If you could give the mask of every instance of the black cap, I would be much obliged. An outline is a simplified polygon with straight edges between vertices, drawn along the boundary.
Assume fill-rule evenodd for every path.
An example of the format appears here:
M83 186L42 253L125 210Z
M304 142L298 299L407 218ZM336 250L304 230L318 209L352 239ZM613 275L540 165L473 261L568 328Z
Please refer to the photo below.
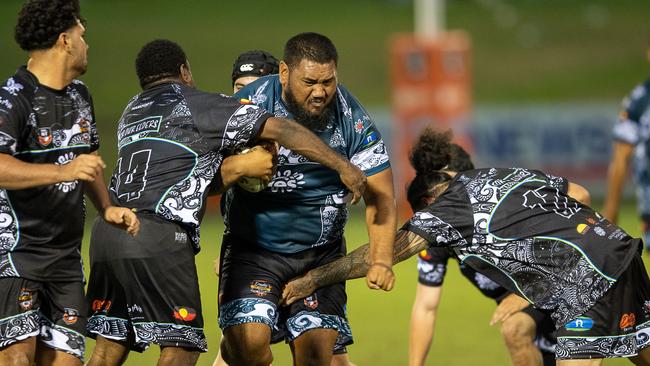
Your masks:
M232 82L234 86L235 80L243 76L263 76L271 74L275 74L279 72L279 64L277 59L268 52L260 50L252 50L240 54L233 64L232 77Z

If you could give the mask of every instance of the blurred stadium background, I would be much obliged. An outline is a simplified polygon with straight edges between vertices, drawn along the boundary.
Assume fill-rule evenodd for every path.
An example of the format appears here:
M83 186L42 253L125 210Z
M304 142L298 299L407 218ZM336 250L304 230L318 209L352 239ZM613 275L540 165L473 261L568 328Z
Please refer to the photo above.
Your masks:
M645 53L650 34L647 24L650 4L647 0L545 0L448 0L446 6L446 28L464 30L471 38L472 89L471 134L478 165L520 165L541 168L568 176L596 192L595 207L599 209L610 146L610 132L621 98L649 74ZM391 122L388 40L392 34L414 31L412 0L331 0L324 2L289 0L275 2L256 0L230 2L209 0L175 1L81 0L82 12L87 21L87 40L90 45L88 73L82 78L93 94L102 143L100 151L110 169L115 161L115 125L125 103L139 90L133 64L138 49L153 38L169 38L184 46L200 89L229 93L231 65L238 53L251 49L266 49L281 58L283 45L290 36L303 31L318 31L331 37L340 52L339 79L366 105L388 140L398 127ZM398 287L390 294L368 291L362 281L349 282L349 314L356 343L349 348L351 359L359 365L403 365L407 363L408 324L416 280L414 259L397 267ZM497 328L487 326L494 305L469 286L453 265L446 282L436 335L429 359L430 365L504 365L509 362ZM210 352L200 357L199 365L211 365L218 348L219 334L216 322L216 279L212 271L212 261L219 252L221 217L212 209L203 222L203 250L197 257ZM3 80L28 58L13 41L13 28L22 0L1 0L0 5L0 71ZM345 233L352 249L368 238L358 208ZM639 234L633 204L629 201L623 209L622 226L635 236ZM153 365L159 352L154 348L142 355L132 354L126 365ZM292 364L287 345L275 345L275 366ZM627 364L621 360L610 360L605 365Z

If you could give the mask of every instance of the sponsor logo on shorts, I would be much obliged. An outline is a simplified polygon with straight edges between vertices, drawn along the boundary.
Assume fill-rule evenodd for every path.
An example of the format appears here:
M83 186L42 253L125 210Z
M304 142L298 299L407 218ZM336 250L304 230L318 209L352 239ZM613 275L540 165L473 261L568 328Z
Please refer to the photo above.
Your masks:
M605 231L602 227L598 226L596 226L595 228L594 226L594 231L597 235L601 236L605 236L606 232Z
M101 312L99 311L107 312L110 308L112 304L113 303L109 300L101 299L94 299L92 303L92 310L95 312Z
M33 297L32 290L24 288L21 288L20 291L18 298L19 306L22 311L28 311L32 309L33 305Z
M318 303L317 296L315 293L309 296L304 299L304 305L314 310L318 307Z
M186 321L191 321L195 319L197 314L196 313L196 312L193 308L181 306L176 306L173 310L173 314L174 318L179 320Z
M50 127L42 127L44 128L39 128L37 131L37 137L38 141L41 146L48 146L52 142L53 138Z
M259 280L255 280L251 282L250 286L251 292L258 296L264 296L270 293L272 289L272 285L267 282L268 281Z
M586 331L592 329L593 325L593 319L592 319L588 317L578 317L565 325L565 329L571 331Z
M578 233L583 234L584 234L589 231L590 227L587 225L583 223L578 225L577 225L576 229Z
M590 217L586 219L587 223L592 224L590 225L594 225L598 222L593 218Z
M626 313L621 316L621 318L619 324L620 329L624 330L628 330L632 328L636 323L636 318L634 313Z
M187 243L188 236L187 233L183 232L175 232L175 241L180 244L184 244Z
M77 309L69 308L64 308L64 313L62 318L64 322L68 325L70 325L75 324L78 320L79 312Z
M432 257L426 249L419 252L419 257L424 260L427 261L431 259Z

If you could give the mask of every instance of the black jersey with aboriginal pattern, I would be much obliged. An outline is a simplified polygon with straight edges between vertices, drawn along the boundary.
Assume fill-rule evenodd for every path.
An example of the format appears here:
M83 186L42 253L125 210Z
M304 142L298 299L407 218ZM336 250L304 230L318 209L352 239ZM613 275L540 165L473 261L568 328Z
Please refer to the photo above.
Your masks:
M446 275L448 259L458 259L451 249L446 247L430 247L419 252L417 265L418 271L418 282L423 285L431 287L439 287L443 285L445 275ZM492 280L483 274L478 272L463 262L459 260L459 268L463 276L467 278L482 294L498 302L500 301L509 293L507 289Z
M146 90L132 98L124 110L118 125L118 162L112 176L109 190L112 202L117 205L136 209L142 213L156 214L168 220L179 223L187 228L197 252L199 248L199 226L204 210L208 187L223 160L224 156L256 139L264 122L271 115L258 107L224 95L204 92L176 83L165 83Z
M0 277L14 277L18 276L35 280L82 280L83 276L80 252L85 212L82 183L77 180L20 190L0 190ZM14 76L8 79L0 88L0 153L7 154L27 163L63 165L69 163L78 155L93 152L99 148L99 140L96 130L92 99L85 85L77 79L61 90L55 90L40 84L35 76L22 66Z
M639 240L632 238L620 228L610 223L590 208L567 196L568 182L563 178L550 176L538 171L515 168L505 169L492 168L463 172L451 181L448 189L426 208L416 213L403 229L416 233L434 246L449 246L460 259L510 290L523 296L537 307L550 311L558 327L587 311L616 281L639 249Z

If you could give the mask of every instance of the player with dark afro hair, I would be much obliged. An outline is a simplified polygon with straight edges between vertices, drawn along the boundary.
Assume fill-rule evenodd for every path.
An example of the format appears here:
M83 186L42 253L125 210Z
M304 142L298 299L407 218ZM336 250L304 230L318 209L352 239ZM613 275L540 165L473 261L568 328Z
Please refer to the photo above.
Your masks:
M157 39L146 44L139 52L135 61L136 71L141 87L144 89L149 85L155 82L167 78L180 76L180 65L188 66L186 55L181 47L176 43L169 40Z
M14 35L15 40L23 50L30 51L48 49L52 47L56 42L60 34L68 30L76 25L78 21L84 21L80 16L80 8L78 0L30 0L24 4L19 13Z

